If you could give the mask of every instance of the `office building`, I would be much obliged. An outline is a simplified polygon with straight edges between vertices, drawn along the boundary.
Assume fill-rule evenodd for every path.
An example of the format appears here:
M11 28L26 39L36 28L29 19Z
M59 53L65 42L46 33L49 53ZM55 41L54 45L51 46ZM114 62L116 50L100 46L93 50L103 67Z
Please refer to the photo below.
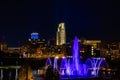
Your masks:
M60 23L58 26L56 37L56 45L61 45L66 44L66 34L65 27L65 23Z

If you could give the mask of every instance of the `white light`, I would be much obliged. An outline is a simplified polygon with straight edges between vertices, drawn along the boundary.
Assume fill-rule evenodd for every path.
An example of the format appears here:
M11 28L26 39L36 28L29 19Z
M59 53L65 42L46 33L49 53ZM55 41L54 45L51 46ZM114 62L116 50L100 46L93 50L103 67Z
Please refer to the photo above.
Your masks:
M111 74L111 72L108 72L108 74Z
M92 70L91 75L95 75L95 71L93 71Z
M105 74L105 72L102 73Z
M64 70L62 70L61 75L62 75L66 74L64 72Z
M61 57L64 59L65 57L66 56Z
M60 57L57 56L54 58L58 59Z

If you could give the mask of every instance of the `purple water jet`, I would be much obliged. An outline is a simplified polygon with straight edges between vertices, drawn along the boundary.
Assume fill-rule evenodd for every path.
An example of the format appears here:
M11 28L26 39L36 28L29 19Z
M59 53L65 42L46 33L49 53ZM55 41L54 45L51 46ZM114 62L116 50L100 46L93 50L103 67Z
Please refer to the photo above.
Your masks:
M49 68L47 67L50 66L52 65L52 62L50 58L48 57L46 62L45 65L45 69Z
M61 61L60 68L58 68L57 59L59 57L55 57L54 60L53 66L54 70L59 70L60 76L62 78L74 78L72 79L81 78L93 78L98 77L99 71L102 67L102 65L104 65L103 63L105 63L105 66L108 68L108 64L106 63L105 58L89 58L84 62L86 63L82 63L81 58L80 60L80 55L79 46L78 39L79 38L75 37L73 45L72 58L73 59L69 58L63 57ZM51 64L51 62L50 58L48 58L47 63L50 64Z
M67 68L67 61L66 57L63 57L61 63L60 67L60 71L61 75L64 75Z
M53 68L54 70L58 70L57 58L56 56L54 59L54 64Z
M63 78L89 78L93 77L91 78L95 77L98 77L99 72L101 65L102 62L106 60L103 58L88 58L84 64L81 62L79 48L78 38L76 37L75 37L73 45L72 59L68 59L67 61L66 57L63 58L61 62L60 71L60 77ZM70 61L71 60L73 61Z
M51 59L49 58L47 58L46 64L47 65L45 66L52 65Z
M73 55L72 61L72 65L74 66L72 66L74 70L73 73L77 75L79 74L79 68L80 60L79 49L78 38L76 36L74 40L73 48L72 57Z

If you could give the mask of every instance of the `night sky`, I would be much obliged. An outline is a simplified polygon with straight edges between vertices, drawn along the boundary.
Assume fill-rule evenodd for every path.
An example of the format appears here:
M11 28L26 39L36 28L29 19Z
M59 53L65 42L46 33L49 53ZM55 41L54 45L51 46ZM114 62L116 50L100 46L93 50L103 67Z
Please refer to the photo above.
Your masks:
M113 5L112 0L110 0L107 2L106 2L103 0L7 0L9 1L2 0L5 2L0 2L0 42L5 41L7 42L9 46L17 45L18 44L25 42L29 37L31 32L37 32L39 33L41 38L48 38L48 39L57 37L56 36L56 34L58 23L63 22L65 22L67 35L67 39L71 39L72 38L76 35L80 38L80 37L84 37L87 39L92 39L111 40L120 40L119 34L120 36L120 30L117 28L119 28L120 18L119 6L117 4Z

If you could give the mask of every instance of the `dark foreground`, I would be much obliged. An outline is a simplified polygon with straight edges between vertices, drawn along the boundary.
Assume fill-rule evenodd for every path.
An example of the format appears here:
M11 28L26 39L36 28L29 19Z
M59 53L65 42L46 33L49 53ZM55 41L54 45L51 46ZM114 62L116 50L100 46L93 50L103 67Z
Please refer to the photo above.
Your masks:
M112 69L109 76L100 75L98 78L83 78L79 79L71 78L73 79L67 78L61 79L57 77L53 79L54 78L50 78L52 79L46 77L45 79L45 76L37 76L40 78L34 78L34 80L120 80L120 60L116 60L110 61L109 60L107 61L111 69ZM29 64L32 70L37 70L39 68L44 66L45 64L46 59L36 59L28 58L30 59L20 58L0 58L0 66L6 66L13 65L11 66L15 65L13 66L17 65L21 66L27 64ZM0 72L0 80L17 80L15 77L16 76L16 72L15 69L9 69L5 68L4 70L3 68L3 78L1 79L1 69ZM49 70L48 75L52 73L50 72ZM55 75L51 76L51 77L55 77Z

